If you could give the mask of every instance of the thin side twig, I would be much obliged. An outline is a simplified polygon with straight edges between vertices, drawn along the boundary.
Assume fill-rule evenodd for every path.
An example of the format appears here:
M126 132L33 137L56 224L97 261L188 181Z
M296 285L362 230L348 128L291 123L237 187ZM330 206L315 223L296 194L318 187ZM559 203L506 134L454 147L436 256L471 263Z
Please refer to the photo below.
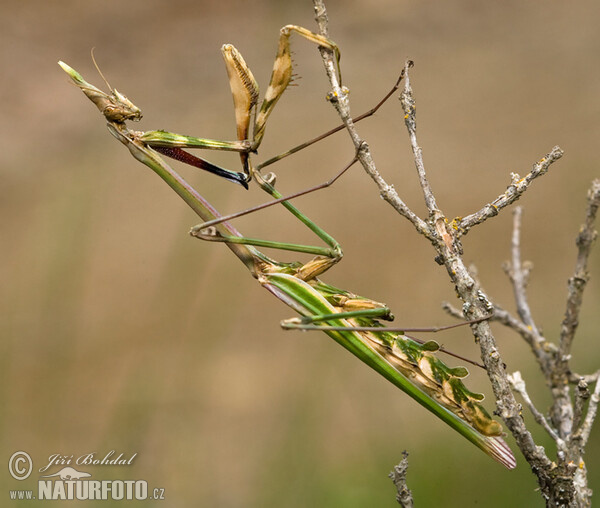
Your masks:
M589 385L584 379L580 379L577 385L575 393L575 397L573 415L573 428L578 429L581 425L584 414L584 407L586 402L590 397Z
M423 157L422 150L417 141L416 114L416 103L410 83L409 68L413 65L411 61L408 61L405 66L405 84L404 89L400 96L400 100L404 113L404 118L408 133L413 155L414 162L427 209L429 213L429 221L433 226L438 238L442 240L446 246L451 251L455 251L454 240L447 229L445 217L438 207L432 188L426 173ZM435 243L435 236L431 234L425 236Z
M546 418L534 405L527 391L525 382L520 372L516 371L512 374L508 375L508 378L513 390L520 394L537 423L541 425L557 444L562 448L564 447L563 442L552 427L550 425Z
M579 315L582 303L583 293L590 276L587 271L587 265L592 246L597 236L597 231L593 228L600 205L600 179L595 179L588 192L588 204L585 221L580 230L576 240L578 251L574 273L568 282L568 292L565 316L561 325L559 352L557 363L558 375L565 379L568 373L568 359L579 320Z
M539 348L539 345L544 341L534 321L529 305L526 293L526 289L530 268L522 263L521 258L521 251L520 240L522 208L518 205L513 212L513 232L511 242L511 248L512 260L505 270L510 279L513 286L514 295L517 306L517 311L523 323L530 328L535 338L535 347Z
M511 329L521 336L530 347L534 351L534 344L536 341L536 337L530 328L508 311L503 308L498 304L494 304L493 312L489 318L490 322L497 322ZM463 314L460 310L448 302L442 302L442 309L450 315L458 319L464 319ZM584 376L573 373L573 376L569 378L569 382L576 385L580 379L584 379L588 383L594 382L596 378L595 375L590 375ZM543 343L543 350L553 354L557 349L554 343L548 342L542 335Z
M409 138L420 184L423 191L425 202L430 215L433 216L438 209L434 194L426 174L422 151L417 141L416 130L416 114L415 101L410 83L410 78L408 72L408 64L407 64L405 76L405 82L404 89L400 96L400 101L405 114L404 119L409 134Z
M518 319L508 311L496 304L494 307L494 314L491 318L492 321L496 321L512 329L520 335L531 348L533 350L537 349L536 348L539 335L534 334L532 330L520 320ZM547 344L551 345L544 340L545 348Z
M594 421L597 415L598 405L600 402L600 381L597 380L593 394L591 395L587 413L582 425L577 431L575 435L578 440L581 447L585 447L589 439ZM600 377L600 371L596 372L597 379Z
M560 147L556 146L550 152L533 165L532 169L524 178L516 173L511 173L511 183L504 192L491 202L487 204L478 211L465 217L455 219L454 226L457 231L459 236L465 235L472 227L482 223L492 217L498 215L499 211L513 203L526 191L535 179L547 173L550 165L562 157L564 152Z
M576 372L570 372L568 379L569 383L574 384L578 384L582 380L589 384L594 384L599 380L600 376L600 372L596 372L592 374L583 375Z
M513 212L513 230L511 240L511 261L504 264L503 268L511 283L518 314L520 318L520 322L513 317L506 311L499 313L505 318L502 322L514 329L524 338L530 347L544 375L548 380L553 367L553 358L548 351L556 351L556 347L550 349L549 344L542 335L533 318L529 304L526 289L531 269L529 264L522 262L521 255L521 230L522 208L518 205Z

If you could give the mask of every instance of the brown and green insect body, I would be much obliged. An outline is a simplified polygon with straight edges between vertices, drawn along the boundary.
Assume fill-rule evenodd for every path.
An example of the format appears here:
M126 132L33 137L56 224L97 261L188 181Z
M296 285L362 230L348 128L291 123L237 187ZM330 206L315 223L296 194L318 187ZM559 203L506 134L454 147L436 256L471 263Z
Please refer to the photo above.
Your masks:
M494 420L480 403L485 395L468 390L462 381L469 373L465 367L448 367L435 353L441 348L435 340L420 343L401 333L385 331L380 332L366 331L357 331L367 343L389 363L424 392L486 436L502 436L502 426ZM340 314L361 309L388 309L384 304L371 300L314 280L307 283L317 290ZM354 317L346 319L355 328L374 327L385 327L379 320L368 317Z
M111 134L127 147L133 156L160 176L206 223L193 228L191 233L200 239L223 242L244 263L261 285L302 316L282 323L283 328L317 329L321 330L482 450L509 469L516 467L516 461L510 449L501 438L501 424L492 420L480 403L483 396L468 390L461 380L469 373L464 367L448 367L434 353L440 349L434 340L422 344L401 333L384 330L380 320L390 320L394 317L385 305L324 283L316 278L342 259L342 252L338 242L297 209L272 186L268 179L252 169L249 157L260 145L269 115L291 80L290 34L294 32L319 45L335 52L339 67L339 51L334 43L301 27L289 25L281 30L278 51L269 86L255 120L251 140L249 134L253 113L258 107L258 85L242 58L234 47L226 44L223 49L234 101L238 141L218 141L160 131L137 132L129 130L124 123L128 120L140 120L141 112L128 98L112 89L109 95L86 82L79 74L63 62L58 62L72 80L99 109L107 121ZM162 159L161 154L191 164L247 186L251 176L255 177L260 186L317 235L328 246L324 247L282 243L244 237L228 221L247 212L224 217ZM244 172L236 172L217 167L202 159L189 159L181 148L199 148L238 151L241 155ZM316 256L308 262L280 263L263 254L257 247L265 247L312 254Z

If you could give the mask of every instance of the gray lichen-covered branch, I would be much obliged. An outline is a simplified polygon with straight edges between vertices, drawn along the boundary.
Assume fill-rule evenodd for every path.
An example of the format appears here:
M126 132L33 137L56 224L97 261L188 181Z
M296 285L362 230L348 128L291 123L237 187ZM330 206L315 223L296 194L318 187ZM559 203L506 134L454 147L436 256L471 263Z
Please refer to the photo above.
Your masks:
M404 508L413 508L413 501L412 494L407 484L408 458L408 453L404 450L402 459L398 465L395 465L393 471L388 475L392 480L397 490L396 501Z
M583 291L589 278L587 263L592 244L597 236L594 226L600 202L600 180L594 181L589 191L586 218L577 238L578 251L574 275L569 279L566 311L557 345L546 339L535 323L527 297L526 288L532 266L521 260L520 234L522 215L521 207L514 210L511 261L504 266L513 287L517 311L516 316L496 304L485 292L475 276L464 263L460 238L472 228L495 216L522 196L537 178L547 173L553 164L562 157L563 151L557 146L539 160L524 177L511 172L511 182L505 191L474 213L450 221L438 205L427 175L422 152L417 140L416 103L408 74L413 62L407 62L403 71L404 85L400 98L414 161L429 217L421 218L410 209L392 186L387 183L377 170L368 146L359 134L351 118L347 91L337 80L333 55L323 47L321 52L331 87L329 98L343 122L355 146L361 148L359 158L365 170L374 181L382 197L399 213L413 224L418 233L426 237L436 250L436 261L444 266L462 304L462 312L446 303L446 309L454 316L471 319L481 318L494 312L492 319L517 332L530 348L551 391L553 403L548 416L540 412L527 392L525 382L519 372L509 375L488 321L480 322L471 326L496 399L497 413L502 418L537 478L541 494L548 506L589 506L591 497L583 455L600 402L600 372L584 375L573 373L569 364L571 348L579 320ZM557 444L557 457L551 460L543 447L537 445L525 424L515 393L520 395L536 420ZM327 14L323 0L313 0L320 34L328 36ZM592 392L589 383L596 383Z

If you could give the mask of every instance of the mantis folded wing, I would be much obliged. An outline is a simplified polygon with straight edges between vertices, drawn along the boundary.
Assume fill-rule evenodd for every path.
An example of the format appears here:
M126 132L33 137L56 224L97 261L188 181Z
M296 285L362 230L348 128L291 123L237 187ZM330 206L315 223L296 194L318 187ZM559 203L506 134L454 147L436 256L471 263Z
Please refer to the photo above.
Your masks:
M142 133L128 130L125 120L138 120L142 113L127 98L115 90L109 95L86 82L81 75L62 62L61 66L82 90L98 107L108 122L109 131L128 148L134 157L156 173L206 222L193 228L192 235L205 240L224 242L247 267L263 287L312 323L323 323L322 330L338 343L411 397L490 456L509 469L516 467L516 461L510 449L501 438L502 430L500 424L492 419L481 404L483 396L468 390L461 380L469 373L462 367L449 368L434 353L440 348L433 340L422 344L398 332L388 331L378 320L391 318L391 313L385 305L323 283L317 277L342 258L342 250L336 241L277 192L271 183L252 168L248 155L261 143L266 121L274 105L289 83L289 32L294 31L315 42L337 52L337 46L319 36L299 27L289 26L283 29L271 83L254 125L254 139L248 142L250 111L256 107L258 92L254 79L233 46L224 46L230 80L236 111L239 141L221 142L180 136L160 131ZM314 232L328 246L322 247L278 243L244 237L227 221L241 214L223 217L164 161L160 154L173 156L172 150L192 146L240 151L245 174L255 176L260 186ZM280 263L267 256L256 248L265 247L311 253L317 257L306 263ZM234 173L221 168L226 178L235 179ZM290 320L285 324L290 326L299 321ZM336 178L349 168L350 163Z

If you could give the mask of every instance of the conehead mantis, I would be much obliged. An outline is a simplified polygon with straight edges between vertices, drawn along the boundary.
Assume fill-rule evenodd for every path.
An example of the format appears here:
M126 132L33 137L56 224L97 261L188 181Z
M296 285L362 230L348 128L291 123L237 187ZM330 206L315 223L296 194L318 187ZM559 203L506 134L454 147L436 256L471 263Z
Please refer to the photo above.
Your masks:
M315 188L290 196L282 196L275 188L272 181L253 169L250 160L250 153L256 150L262 139L267 118L276 102L290 82L287 73L291 74L291 63L282 62L285 73L278 69L277 60L265 100L257 114L252 141L247 140L251 113L258 106L252 90L257 90L250 73L234 74L232 87L239 141L221 142L184 137L160 131L138 132L129 129L125 121L141 119L141 111L115 89L106 94L84 80L81 75L64 63L58 62L78 87L96 104L107 120L110 133L127 147L132 155L155 172L190 206L204 222L191 230L192 235L203 240L222 242L243 262L262 286L302 316L283 322L284 328L319 329L407 394L494 459L509 469L516 467L516 461L508 445L503 441L501 425L491 418L481 403L483 395L469 391L461 380L469 373L464 367L449 367L435 355L441 349L435 341L419 342L409 337L400 330L385 328L380 321L393 319L392 313L386 305L324 283L317 278L341 259L342 251L337 241L288 201L294 197L310 192ZM208 202L165 162L161 155L174 156L164 150L196 147L217 149L219 142L227 150L240 151L246 184L251 175L275 200L265 205L227 216L221 216ZM245 237L228 222L234 218L280 202L325 243L324 247L277 242ZM272 259L260 251L261 247L312 254L315 258L305 263L299 262L285 263ZM298 27L292 27L294 31L315 42L339 53L333 43ZM289 26L283 28L277 58L289 59ZM356 157L334 177L320 188L330 185L357 161ZM232 55L231 69L248 68ZM225 178L235 179L226 173Z

